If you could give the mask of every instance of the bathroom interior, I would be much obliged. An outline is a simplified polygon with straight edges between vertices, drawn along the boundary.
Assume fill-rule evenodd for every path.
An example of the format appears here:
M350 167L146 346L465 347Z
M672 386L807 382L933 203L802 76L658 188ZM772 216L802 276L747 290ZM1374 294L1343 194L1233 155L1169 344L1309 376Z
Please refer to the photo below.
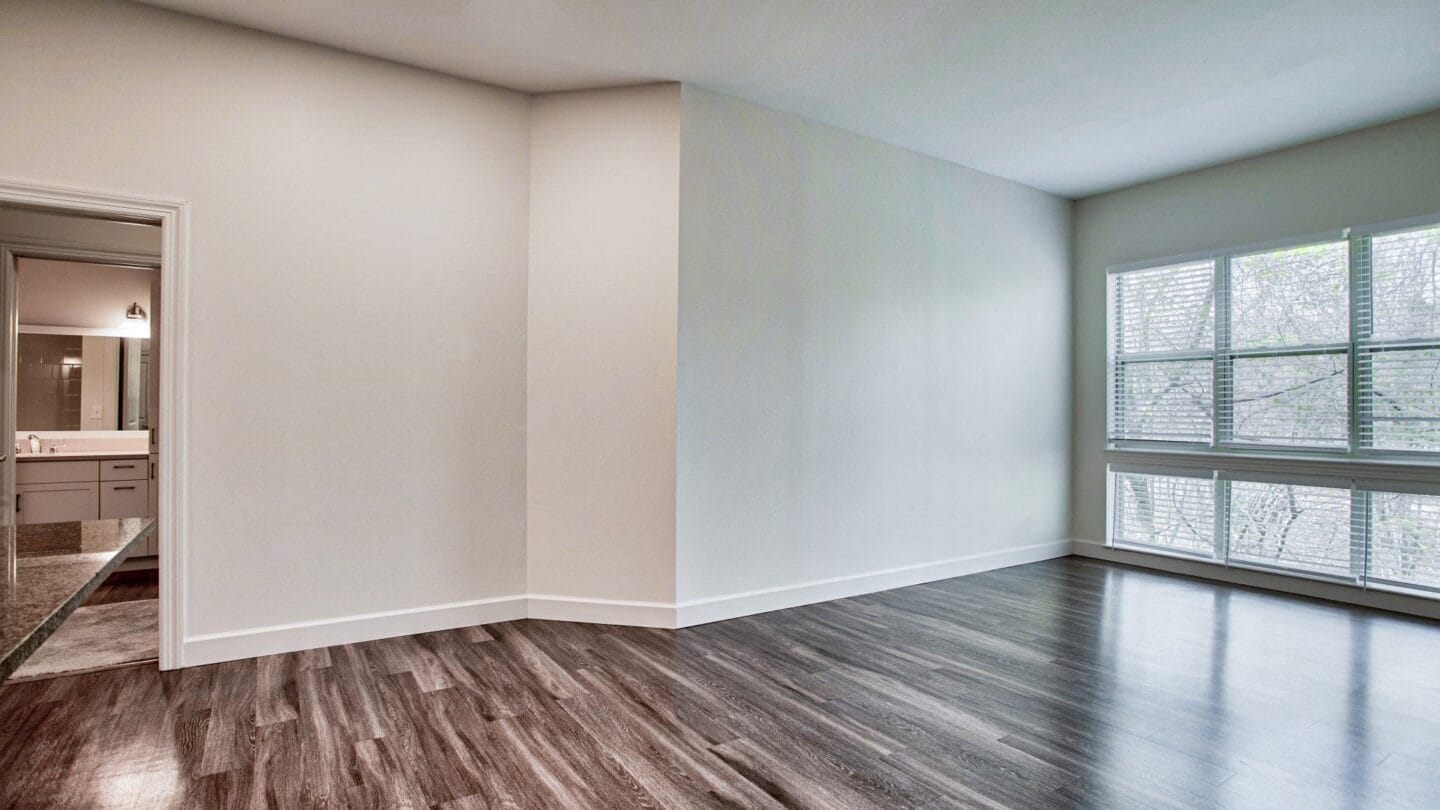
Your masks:
M151 225L96 220L43 212L0 209L0 242L21 233L20 242L42 249L13 251L13 284L17 322L13 358L5 372L14 388L13 494L12 521L19 531L36 531L36 524L98 526L115 519L158 517L156 422L159 366L152 348L157 330L159 294L159 228ZM13 676L11 680L35 679L155 660L158 640L158 532L151 532Z

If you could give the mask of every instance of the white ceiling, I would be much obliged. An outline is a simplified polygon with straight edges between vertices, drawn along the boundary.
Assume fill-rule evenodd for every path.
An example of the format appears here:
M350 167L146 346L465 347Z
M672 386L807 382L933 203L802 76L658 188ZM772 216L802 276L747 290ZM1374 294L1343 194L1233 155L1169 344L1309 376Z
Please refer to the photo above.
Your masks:
M146 0L157 5L534 93L670 79L686 81L1076 198L1279 148L1440 107L1440 0L984 0Z

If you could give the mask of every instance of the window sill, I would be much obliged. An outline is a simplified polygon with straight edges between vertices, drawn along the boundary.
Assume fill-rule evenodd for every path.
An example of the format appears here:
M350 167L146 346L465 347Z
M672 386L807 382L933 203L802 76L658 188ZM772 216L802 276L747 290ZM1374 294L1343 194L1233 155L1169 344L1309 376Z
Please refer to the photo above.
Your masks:
M1410 481L1428 483L1440 482L1440 459L1430 460L1409 459L1390 456L1354 456L1339 454L1312 454L1281 452L1261 452L1204 448L1148 448L1108 446L1104 455L1107 463L1150 463L1171 467L1265 473L1288 472L1317 476L1348 478L1362 477L1390 481Z

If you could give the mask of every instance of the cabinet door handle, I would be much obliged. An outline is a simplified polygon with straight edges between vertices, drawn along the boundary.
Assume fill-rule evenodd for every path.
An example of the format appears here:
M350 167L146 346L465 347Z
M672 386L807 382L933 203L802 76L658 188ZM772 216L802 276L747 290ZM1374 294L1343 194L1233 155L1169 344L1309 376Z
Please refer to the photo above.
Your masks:
M132 485L130 486L114 486L113 489L117 491L122 490L133 490L137 488Z
M116 469L134 469L136 465L132 464L121 465L117 464L112 466ZM0 461L4 461L1 458Z

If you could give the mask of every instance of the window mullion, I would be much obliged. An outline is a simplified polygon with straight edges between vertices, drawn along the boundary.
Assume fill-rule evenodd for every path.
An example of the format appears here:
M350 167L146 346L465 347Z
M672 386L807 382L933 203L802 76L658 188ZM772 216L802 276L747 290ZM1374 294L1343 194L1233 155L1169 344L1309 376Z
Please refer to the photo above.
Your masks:
M1369 571L1369 552L1371 529L1371 493L1361 490L1352 484L1351 509L1350 568L1355 581L1363 586L1368 585Z
M1231 435L1233 415L1233 362L1229 355L1231 347L1231 322L1229 284L1230 260L1228 256L1218 258L1215 262L1215 350L1212 363L1212 447L1217 448Z
M1373 332L1373 308L1370 258L1371 236L1347 233L1349 244L1349 313L1350 317L1349 378L1350 456L1358 455L1363 447L1363 437L1371 431L1368 417L1361 406L1362 377L1368 379L1369 369L1362 369L1359 348L1363 341L1368 341ZM1372 530L1371 513L1372 495L1354 488L1351 499L1351 575L1363 586L1369 586L1369 551Z
M1349 452L1353 457L1362 449L1362 437L1370 428L1362 414L1360 389L1362 372L1359 351L1360 342L1369 339L1373 305L1371 299L1369 255L1370 249L1370 236L1351 234L1349 238L1349 313L1350 317L1349 344L1349 403L1350 431Z
M1230 498L1229 481L1217 475L1214 480L1215 504L1215 518L1214 522L1215 532L1213 556L1217 562L1228 564L1229 529L1230 523L1229 504Z

